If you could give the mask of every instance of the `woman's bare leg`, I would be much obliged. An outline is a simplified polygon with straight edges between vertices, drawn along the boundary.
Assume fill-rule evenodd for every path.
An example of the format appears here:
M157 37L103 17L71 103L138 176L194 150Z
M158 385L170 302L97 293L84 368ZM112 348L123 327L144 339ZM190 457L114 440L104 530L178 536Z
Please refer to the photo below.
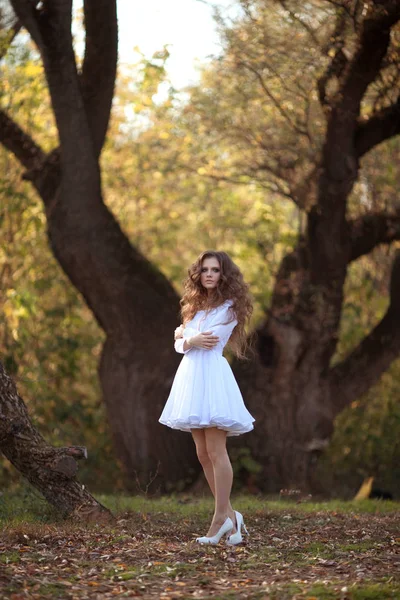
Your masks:
M192 429L191 432L196 446L196 450L199 461L202 466L205 476L211 491L215 498L214 470L213 465L207 452L205 433L205 429Z
M205 440L207 453L213 467L214 477L214 489L215 507L213 519L207 536L211 536L215 535L227 517L231 518L234 525L236 524L235 515L230 502L230 497L232 486L233 476L233 472L226 446L226 431L215 428L209 428L204 430L205 434Z

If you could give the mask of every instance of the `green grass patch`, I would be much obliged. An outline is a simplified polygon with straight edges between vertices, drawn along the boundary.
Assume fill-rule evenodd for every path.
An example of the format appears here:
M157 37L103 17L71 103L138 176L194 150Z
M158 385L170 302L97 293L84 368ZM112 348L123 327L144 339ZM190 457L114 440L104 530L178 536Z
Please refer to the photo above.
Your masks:
M71 597L69 589L69 585L68 587L60 583L55 582L51 583L41 584L36 592L36 593L40 594L40 598L55 598L59 599L64 598Z
M338 545L338 549L345 552L363 552L372 549L376 548L376 542L370 540L361 541L356 543L342 544Z
M306 502L297 504L288 500L278 500L267 497L244 495L238 495L233 498L233 505L241 512L272 511L276 513L287 512L300 515L309 513L378 514L394 513L400 509L400 502L378 500L348 501L335 500L324 502ZM119 514L125 511L142 512L165 512L177 514L183 517L193 517L195 507L196 516L208 516L214 502L210 496L200 498L182 495L174 495L157 498L148 498L144 496L120 496L100 495L99 500L114 512Z
M306 502L297 504L288 500L280 500L275 497L267 497L244 495L238 495L233 498L233 503L236 509L245 514L265 514L272 513L277 516L290 514L292 520L313 513L320 513L321 519L337 514L386 514L400 511L400 502L376 500L364 500L359 502L335 500L324 502ZM140 514L145 518L147 513L154 515L157 513L178 516L182 518L203 520L208 519L213 509L213 501L210 496L196 497L185 495L175 495L152 498L141 495L130 496L122 495L97 495L97 498L117 516L126 513L135 513ZM13 523L56 523L62 521L63 517L54 509L30 486L20 488L19 492L10 494L4 493L0 496L0 524ZM290 522L284 525L290 526Z
M395 584L379 583L347 585L319 583L311 585L303 584L280 584L268 585L264 587L263 598L270 600L290 600L294 598L297 600L303 599L308 600L314 599L321 600L339 600L343 598L347 600L398 600L400 597L400 584ZM258 591L253 595L247 597L253 600L260 597ZM223 595L219 598L226 598L231 597L228 595Z
M0 524L8 524L11 522L16 525L19 523L50 523L62 521L62 516L37 492L31 486L23 487L16 493L9 494L5 493L0 495Z
M11 551L9 552L5 552L1 554L0 555L0 563L3 564L16 563L20 562L21 558L20 553L16 551Z
M398 600L400 597L400 584L390 584L372 583L367 585L354 586L350 591L350 596L351 600Z

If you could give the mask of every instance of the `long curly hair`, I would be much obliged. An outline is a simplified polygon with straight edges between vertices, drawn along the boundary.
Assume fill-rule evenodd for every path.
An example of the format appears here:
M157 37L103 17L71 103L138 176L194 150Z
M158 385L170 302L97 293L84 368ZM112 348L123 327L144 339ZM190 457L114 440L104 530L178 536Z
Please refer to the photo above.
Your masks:
M220 251L207 250L201 254L188 270L188 276L184 283L184 293L180 302L183 325L192 319L199 310L204 310L208 311L221 305L227 300L231 300L233 304L231 308L238 322L234 329L227 345L237 357L244 359L248 345L245 327L249 321L253 311L252 299L249 293L249 287L244 281L243 276L240 270L227 253ZM220 278L216 287L210 295L201 283L201 272L203 261L207 258L216 258L220 266Z

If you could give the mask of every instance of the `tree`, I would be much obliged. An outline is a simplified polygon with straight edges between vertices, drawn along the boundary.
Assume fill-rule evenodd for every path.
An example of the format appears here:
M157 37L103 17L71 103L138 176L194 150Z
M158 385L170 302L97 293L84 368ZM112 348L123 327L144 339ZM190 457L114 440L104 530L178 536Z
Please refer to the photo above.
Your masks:
M263 2L242 0L242 18L228 27L219 19L225 36L224 56L215 65L214 78L231 88L231 95L211 96L211 87L198 90L194 97L197 108L214 106L203 117L234 150L236 175L250 176L294 202L305 215L305 227L294 250L284 257L277 275L272 300L264 320L257 329L257 356L247 364L234 364L239 383L257 423L256 432L246 441L262 467L260 481L265 490L277 491L282 486L312 487L316 457L326 448L333 431L335 416L370 388L400 353L400 255L395 255L390 282L390 301L384 316L345 358L338 360L337 351L346 277L350 264L379 246L400 239L400 214L398 206L365 211L354 215L355 197L365 201L360 190L354 190L363 158L376 147L400 133L399 65L400 2L313 2L309 13L297 2ZM272 126L267 113L279 122L282 133ZM209 174L217 178L223 176L223 165Z
M75 478L77 467L76 460L86 458L86 448L80 447L55 448L47 444L31 423L24 403L17 391L14 384L0 362L0 450L31 484L36 487L53 506L67 516L83 520L93 520L97 521L111 518L111 513L94 498Z
M197 462L189 436L173 435L157 423L179 358L171 352L171 332L177 324L178 298L168 280L133 247L102 198L99 158L106 134L114 91L117 56L117 21L115 0L88 0L84 2L85 50L82 66L78 72L71 34L72 1L64 0L38 3L27 0L16 0L11 3L17 19L9 38L23 26L29 32L39 51L44 67L59 138L60 146L47 153L5 110L0 111L0 142L16 156L26 170L24 177L30 180L43 201L46 213L49 240L54 254L70 280L83 296L106 335L99 368L100 380L117 451L130 477L147 484L151 473L170 481L182 481Z

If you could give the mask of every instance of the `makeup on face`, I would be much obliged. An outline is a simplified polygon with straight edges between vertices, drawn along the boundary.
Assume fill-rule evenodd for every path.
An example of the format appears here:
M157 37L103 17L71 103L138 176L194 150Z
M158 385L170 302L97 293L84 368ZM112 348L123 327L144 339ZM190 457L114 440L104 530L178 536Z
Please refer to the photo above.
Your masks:
M201 272L201 277L200 279L202 286L209 290L216 288L219 280L221 276L221 271L220 267L219 262L215 257L210 257L204 259L202 263Z

